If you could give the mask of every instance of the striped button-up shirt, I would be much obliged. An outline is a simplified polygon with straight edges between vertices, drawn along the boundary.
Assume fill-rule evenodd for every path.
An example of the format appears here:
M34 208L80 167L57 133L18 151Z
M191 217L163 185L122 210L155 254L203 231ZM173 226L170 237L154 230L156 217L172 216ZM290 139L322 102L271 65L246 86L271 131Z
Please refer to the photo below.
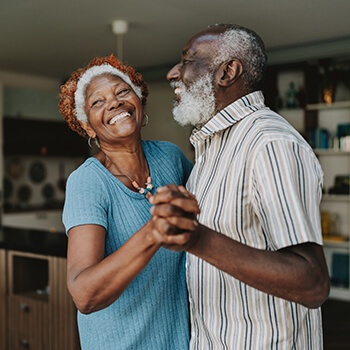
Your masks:
M322 245L319 205L322 193L323 173L319 163L312 150L299 133L282 117L265 106L262 93L258 91L237 100L220 112L199 130L195 130L190 137L195 149L196 162L187 185L189 191L195 194L201 209L199 221L204 225L242 243L260 249L274 251L285 247L310 241ZM191 349L265 350L270 349L322 349L321 309L309 309L299 304L269 295L243 283L193 255L187 254L187 280L189 292L191 319Z

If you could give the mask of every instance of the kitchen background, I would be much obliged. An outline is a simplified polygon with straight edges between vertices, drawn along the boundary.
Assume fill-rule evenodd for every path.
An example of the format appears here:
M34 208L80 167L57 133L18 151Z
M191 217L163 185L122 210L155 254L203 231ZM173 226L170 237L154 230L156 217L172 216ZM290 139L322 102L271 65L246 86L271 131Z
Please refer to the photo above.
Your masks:
M173 94L165 77L167 71L179 60L182 48L189 36L211 23L238 23L256 30L265 41L269 59L265 93L267 104L273 109L278 111L299 130L314 148L325 172L324 198L321 205L324 246L332 282L331 296L323 307L325 349L350 349L350 282L350 214L350 28L348 21L350 2L343 0L297 0L291 1L267 0L181 0L174 2L159 0L125 2L110 0L93 1L69 0L14 0L0 3L0 294L0 350L33 349L79 349L75 319L75 310L65 287L65 260L66 238L61 220L65 183L69 174L97 150L88 148L85 140L68 129L57 109L59 88L73 70L86 64L92 57L114 53L127 64L137 67L151 87L146 111L150 118L148 126L143 129L143 139L167 140L177 144L189 158L193 159L193 150L187 139L192 129L179 127L173 120L171 114ZM113 28L115 20L124 20L125 32L116 32Z

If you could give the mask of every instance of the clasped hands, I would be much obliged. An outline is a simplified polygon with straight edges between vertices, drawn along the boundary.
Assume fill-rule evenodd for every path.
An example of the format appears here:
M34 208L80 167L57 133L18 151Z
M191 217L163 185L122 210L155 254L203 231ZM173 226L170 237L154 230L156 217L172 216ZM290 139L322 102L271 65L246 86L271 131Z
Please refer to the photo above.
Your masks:
M178 186L174 184L172 184L158 188L156 194L149 199L150 203L155 206L151 207L152 220L152 232L161 245L166 248L174 251L187 250L195 243L198 235L197 229L199 224L196 218L200 212L198 203L194 196L182 186Z

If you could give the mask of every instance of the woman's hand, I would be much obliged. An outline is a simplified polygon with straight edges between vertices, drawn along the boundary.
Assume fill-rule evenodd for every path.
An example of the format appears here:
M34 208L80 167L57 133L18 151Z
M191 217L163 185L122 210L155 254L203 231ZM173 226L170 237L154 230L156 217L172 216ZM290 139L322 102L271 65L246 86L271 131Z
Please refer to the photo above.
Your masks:
M196 218L200 211L195 197L182 186L177 186L171 183L170 185L158 188L156 194L150 199L150 203L156 205L150 210L153 216L152 221L155 230L154 234L159 236L162 241L162 246L168 249L175 250L184 250L188 245L192 239L191 234L195 231L198 226Z

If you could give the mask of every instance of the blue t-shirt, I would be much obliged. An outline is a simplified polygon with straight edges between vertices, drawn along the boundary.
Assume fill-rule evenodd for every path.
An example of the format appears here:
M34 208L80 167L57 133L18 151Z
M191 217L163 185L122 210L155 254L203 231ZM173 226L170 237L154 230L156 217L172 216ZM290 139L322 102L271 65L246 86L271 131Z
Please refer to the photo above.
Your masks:
M174 252L161 248L154 256L149 263L131 283L116 301L104 309L88 315L81 314L78 310L78 325L82 349L102 350L129 349L141 350L188 349L189 333L188 302L185 275L185 255L181 252ZM72 227L85 224L94 224L103 226L106 230L105 247L105 256L109 255L121 246L150 219L150 204L143 194L133 192L112 175L97 159L92 157L87 159L81 166L70 175L67 182L66 197L63 213L63 222L67 232ZM143 150L149 165L152 181L156 188L172 183L180 185L185 184L193 165L177 146L167 142L155 141L143 141Z

